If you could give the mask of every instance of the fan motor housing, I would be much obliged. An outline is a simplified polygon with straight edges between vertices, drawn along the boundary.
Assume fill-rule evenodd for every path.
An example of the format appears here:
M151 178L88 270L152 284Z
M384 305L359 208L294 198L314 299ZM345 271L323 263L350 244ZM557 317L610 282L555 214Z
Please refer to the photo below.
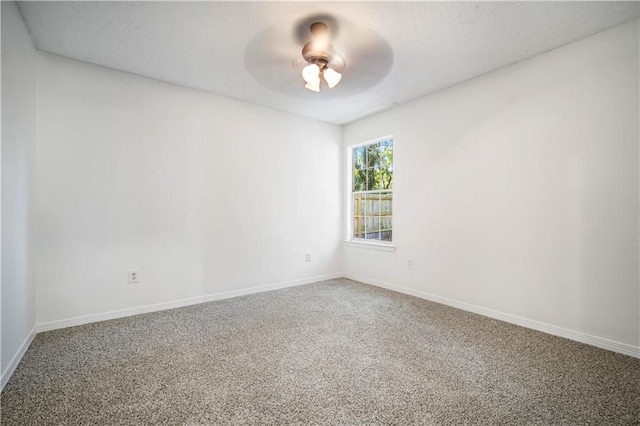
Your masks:
M344 68L344 61L340 56L336 54L332 45L328 43L320 43L314 40L304 45L302 52L302 56L307 62L311 64L315 63L323 70L328 67L333 69L338 72L341 72Z
M310 26L310 30L313 40L305 44L302 50L302 56L309 64L317 64L322 73L326 68L331 68L340 73L344 68L344 60L335 51L332 45L329 41L329 33L328 26L323 22L315 22Z

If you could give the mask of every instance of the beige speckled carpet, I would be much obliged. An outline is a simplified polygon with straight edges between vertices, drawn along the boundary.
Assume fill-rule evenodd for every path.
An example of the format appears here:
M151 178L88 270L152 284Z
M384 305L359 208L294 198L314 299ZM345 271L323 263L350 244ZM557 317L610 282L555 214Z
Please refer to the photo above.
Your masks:
M38 334L3 392L1 419L3 425L272 424L516 424L640 425L640 360L389 291L341 279Z

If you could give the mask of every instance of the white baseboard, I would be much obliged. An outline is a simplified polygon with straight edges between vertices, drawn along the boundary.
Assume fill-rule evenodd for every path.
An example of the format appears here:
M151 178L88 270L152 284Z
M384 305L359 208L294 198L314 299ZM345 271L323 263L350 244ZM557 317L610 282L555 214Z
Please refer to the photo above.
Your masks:
M0 391L2 391L17 367L36 335L37 333L36 326L34 326L19 348L17 352L14 356L1 375L0 384Z
M640 358L640 347L627 344L603 338L529 319L470 304L420 291L394 285L384 282L368 278L350 274L343 274L344 277L360 282L395 291L431 301L503 321L550 334L626 355L631 356L636 358Z
M64 328L96 322L163 310L176 308L230 298L263 292L312 283L320 281L338 278L344 275L339 273L334 273L297 280L252 287L243 289L224 292L171 301L131 308L118 310L72 318L42 323L37 324L36 328L37 332L41 332Z

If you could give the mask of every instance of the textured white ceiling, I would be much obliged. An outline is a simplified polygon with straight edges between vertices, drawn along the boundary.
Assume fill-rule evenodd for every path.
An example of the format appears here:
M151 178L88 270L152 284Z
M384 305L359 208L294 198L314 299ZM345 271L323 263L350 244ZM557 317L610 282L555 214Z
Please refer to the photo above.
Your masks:
M92 63L234 98L338 124L343 124L533 56L612 27L638 16L639 2L245 2L20 2L19 7L38 49ZM319 94L305 90L300 74L303 64L300 52L308 34L307 24L322 16L335 34L334 45L347 61L342 82L334 89L323 88Z

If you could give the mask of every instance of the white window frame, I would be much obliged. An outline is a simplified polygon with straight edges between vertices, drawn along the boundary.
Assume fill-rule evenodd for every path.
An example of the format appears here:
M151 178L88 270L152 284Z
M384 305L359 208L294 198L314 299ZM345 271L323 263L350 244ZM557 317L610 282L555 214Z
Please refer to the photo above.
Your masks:
M390 140L393 142L394 152L394 164L395 162L395 152L396 142L392 134L379 138L351 145L346 148L346 204L346 235L345 244L349 246L361 248L367 248L386 251L395 251L394 237L392 232L392 241L357 239L353 239L353 149L360 147ZM394 193L393 187L382 192L387 192ZM391 205L395 206L395 197ZM392 229L395 228L392 221Z

